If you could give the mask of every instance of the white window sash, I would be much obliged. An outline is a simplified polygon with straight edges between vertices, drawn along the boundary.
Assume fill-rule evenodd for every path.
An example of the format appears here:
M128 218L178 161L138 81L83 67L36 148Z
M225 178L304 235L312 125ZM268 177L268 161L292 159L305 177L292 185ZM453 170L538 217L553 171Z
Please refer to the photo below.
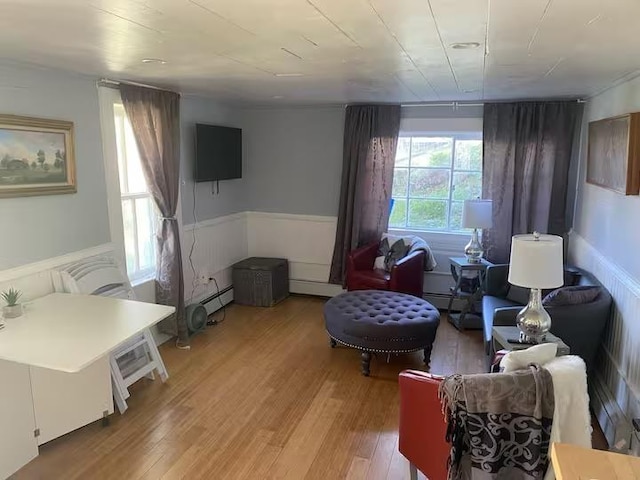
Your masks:
M436 132L432 131L426 132L404 131L399 134L399 138L411 139L412 144L409 153L409 161L407 166L393 167L407 169L407 188L406 195L400 196L394 196L392 191L392 198L406 201L405 221L403 225L389 225L389 230L452 234L456 235L467 235L466 230L456 230L451 228L451 211L454 204L465 201L453 199L455 191L454 178L456 173L471 173L482 174L482 170L456 169L455 164L457 142L467 140L482 140L482 133L478 131L471 132L465 131ZM451 163L448 167L412 166L413 150L413 142L415 138L425 139L434 138L452 138L451 155ZM421 197L411 196L410 185L412 173L421 170L449 170L449 193L447 198ZM446 227L441 229L409 225L410 200L425 200L445 202L446 206L445 215Z

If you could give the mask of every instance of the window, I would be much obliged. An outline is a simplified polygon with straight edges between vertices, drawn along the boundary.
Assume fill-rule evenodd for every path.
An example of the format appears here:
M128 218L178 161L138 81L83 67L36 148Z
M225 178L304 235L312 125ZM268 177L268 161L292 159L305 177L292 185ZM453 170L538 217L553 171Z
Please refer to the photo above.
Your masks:
M481 196L482 182L482 146L481 133L463 133L450 135L403 136L399 138L395 162L393 186L392 192L393 204L388 227L401 229L450 232L462 232L461 220L463 201Z
M118 166L125 248L127 273L131 281L140 280L155 275L156 263L156 245L155 234L158 216L156 211L155 204L148 190L145 178L143 173L137 146L131 125L121 104L114 104L114 111Z

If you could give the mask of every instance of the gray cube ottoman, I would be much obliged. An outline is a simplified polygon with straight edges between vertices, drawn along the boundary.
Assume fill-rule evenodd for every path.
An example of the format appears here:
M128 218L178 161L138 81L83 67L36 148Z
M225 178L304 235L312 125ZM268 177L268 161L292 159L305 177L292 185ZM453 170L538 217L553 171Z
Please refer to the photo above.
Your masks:
M428 365L440 318L438 310L425 300L411 295L396 292L372 290L345 292L327 301L324 307L324 315L331 346L335 348L336 342L362 351L361 359L363 375L368 376L370 372L371 353L408 353L424 349L424 362Z

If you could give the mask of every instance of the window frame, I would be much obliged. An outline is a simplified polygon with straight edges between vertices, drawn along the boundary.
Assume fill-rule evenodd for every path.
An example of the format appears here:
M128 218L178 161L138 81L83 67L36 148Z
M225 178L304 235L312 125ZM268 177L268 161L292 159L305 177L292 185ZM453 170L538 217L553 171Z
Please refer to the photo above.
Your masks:
M122 248L124 255L124 266L130 281L134 286L155 278L157 267L155 261L155 257L157 253L156 237L159 215L156 208L155 202L145 182L146 191L140 191L134 192L124 191L123 184L128 191L128 176L129 170L127 150L127 144L125 132L126 126L126 113L121 102L115 101L110 105L113 113L114 137L115 143L117 184L119 197L121 236ZM140 268L140 239L137 208L136 209L137 200L147 199L153 212L148 219L151 233L150 243L154 259L152 266L147 268ZM124 218L125 203L130 203L131 207L133 228L134 269L130 270L127 260L126 235L125 231Z
M447 167L411 167L411 150L408 165L396 167L394 158L394 168L407 168L407 189L406 196L399 197L392 194L392 198L396 200L406 200L405 225L394 225L388 224L388 230L398 232L410 232L422 234L451 235L468 236L470 229L451 230L451 210L453 203L461 203L465 200L454 200L454 177L456 173L478 173L482 176L482 165L480 170L464 170L455 168L456 142L462 140L483 140L483 131L417 131L400 131L399 138L451 138L453 142L451 153L451 164ZM421 197L412 197L410 194L411 170L449 170L449 193L447 198ZM446 202L446 228L442 229L416 227L409 224L409 206L410 200L429 200Z

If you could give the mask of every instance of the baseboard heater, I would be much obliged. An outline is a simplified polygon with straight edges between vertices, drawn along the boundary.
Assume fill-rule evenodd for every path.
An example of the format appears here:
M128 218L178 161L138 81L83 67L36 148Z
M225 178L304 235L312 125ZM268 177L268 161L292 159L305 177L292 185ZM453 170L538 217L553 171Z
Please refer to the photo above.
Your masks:
M441 310L446 310L450 299L450 295L449 294L430 292L423 292L423 298L432 304L432 305ZM464 304L463 300L455 299L452 306L452 310L457 311L461 310Z
M217 292L203 299L199 302L205 307L209 315L219 310L224 306L225 306L233 300L233 285L230 285Z

